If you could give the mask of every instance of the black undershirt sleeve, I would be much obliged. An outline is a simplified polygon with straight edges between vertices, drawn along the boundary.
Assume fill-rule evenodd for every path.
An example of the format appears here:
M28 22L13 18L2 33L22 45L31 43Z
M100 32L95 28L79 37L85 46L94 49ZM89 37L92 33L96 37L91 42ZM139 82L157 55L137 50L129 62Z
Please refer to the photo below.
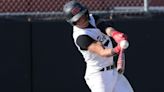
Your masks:
M112 27L112 24L108 21L100 21L97 25L97 29L98 27L101 31L102 32L105 34L106 34L105 29L108 27Z
M113 25L113 23L112 22L105 19L101 18L97 15L93 15L94 18L96 23L97 29L98 27L101 31L102 32L105 34L106 34L105 29L108 27L112 27Z
M95 42L95 40L89 36L87 35L81 35L77 38L76 43L80 48L82 50L87 50L89 45L94 42Z

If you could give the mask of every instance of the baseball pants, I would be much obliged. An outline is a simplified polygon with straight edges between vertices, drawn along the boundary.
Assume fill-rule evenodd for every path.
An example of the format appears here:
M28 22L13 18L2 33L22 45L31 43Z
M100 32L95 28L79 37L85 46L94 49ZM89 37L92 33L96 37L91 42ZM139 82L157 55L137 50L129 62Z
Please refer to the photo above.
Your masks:
M91 74L85 76L85 80L87 84L91 91L92 92L134 92L130 84L127 79L126 79L124 75L118 73L116 69L112 69L110 70L105 71L101 72L98 72Z

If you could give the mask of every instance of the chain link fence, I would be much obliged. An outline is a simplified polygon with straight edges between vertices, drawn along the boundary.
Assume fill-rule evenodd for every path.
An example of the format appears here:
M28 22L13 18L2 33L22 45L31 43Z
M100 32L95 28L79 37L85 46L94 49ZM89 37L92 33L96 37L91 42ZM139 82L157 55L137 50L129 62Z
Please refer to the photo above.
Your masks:
M7 18L13 18L17 19L18 18L22 18L22 17L30 21L31 19L44 20L54 20L58 19L60 20L64 18L62 11L63 6L65 3L71 1L69 0L0 0L0 17ZM88 9L93 13L104 16L108 17L115 16L127 17L128 16L141 16L145 15L145 13L151 12L155 13L162 14L164 13L164 0L75 0L87 6Z

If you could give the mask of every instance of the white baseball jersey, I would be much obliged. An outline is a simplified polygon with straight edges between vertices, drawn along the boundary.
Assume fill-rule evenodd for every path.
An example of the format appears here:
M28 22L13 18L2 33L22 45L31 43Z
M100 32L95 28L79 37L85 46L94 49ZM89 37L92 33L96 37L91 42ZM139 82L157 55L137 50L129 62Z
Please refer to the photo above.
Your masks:
M73 28L73 36L75 44L80 52L81 52L84 58L86 63L87 63L87 68L86 72L91 73L96 72L104 67L111 65L113 65L113 56L109 57L102 57L98 55L95 53L91 52L87 50L81 50L79 46L76 43L77 38L81 35L87 35L93 39L100 42L104 45L105 48L113 48L113 47L110 37L101 32L100 29L99 30L96 26L94 16L93 18L92 14L89 15L90 18L89 23L96 28L88 28L82 29L75 26Z
M102 57L98 55L95 53L89 51L85 49L83 50L76 42L79 36L83 36L86 35L95 40L101 42L104 46L104 48L113 48L112 43L110 37L109 37L100 31L96 26L94 17L91 15L90 14L90 19L89 23L93 26L95 27L93 28L88 28L82 29L75 26L73 28L73 36L75 44L80 52L81 52L86 62L87 66L85 77L85 80L88 86L91 90L91 92L134 92L131 86L128 81L122 74L118 74L116 68L106 71L100 72L99 70L106 66L113 65L113 56L109 57Z

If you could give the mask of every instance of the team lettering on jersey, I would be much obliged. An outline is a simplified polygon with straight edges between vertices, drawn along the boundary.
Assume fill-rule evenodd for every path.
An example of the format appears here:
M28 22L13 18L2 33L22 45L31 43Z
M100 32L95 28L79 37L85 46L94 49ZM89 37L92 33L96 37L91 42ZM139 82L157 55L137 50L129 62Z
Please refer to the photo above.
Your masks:
M102 36L98 36L97 39L99 41L105 46L109 46L108 45L110 41L105 37L107 36L103 35Z

